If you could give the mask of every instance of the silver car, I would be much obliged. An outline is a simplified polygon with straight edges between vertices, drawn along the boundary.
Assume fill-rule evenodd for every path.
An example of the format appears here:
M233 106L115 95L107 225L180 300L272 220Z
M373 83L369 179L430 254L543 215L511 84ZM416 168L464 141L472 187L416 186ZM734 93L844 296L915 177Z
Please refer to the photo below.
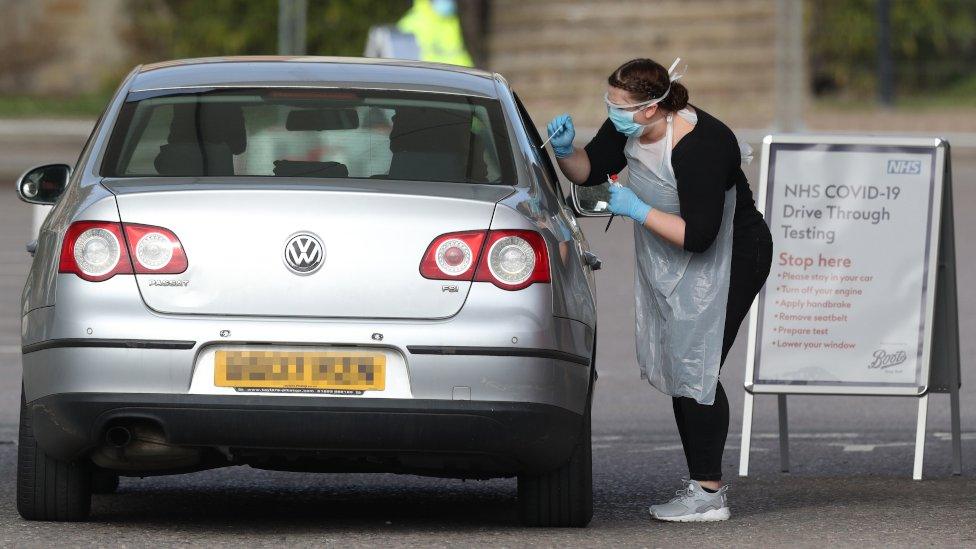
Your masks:
M222 58L170 62L138 67L124 80L94 129L75 166L47 165L28 171L16 184L22 200L55 205L29 249L35 254L22 298L23 382L17 491L19 514L30 520L82 520L90 514L90 494L114 491L119 477L170 474L242 464L264 469L336 472L391 472L476 479L517 476L520 516L527 525L586 526L591 516L590 404L595 376L596 322L593 271L600 267L575 221L580 206L564 196L534 124L502 76L489 72L425 63L337 58Z

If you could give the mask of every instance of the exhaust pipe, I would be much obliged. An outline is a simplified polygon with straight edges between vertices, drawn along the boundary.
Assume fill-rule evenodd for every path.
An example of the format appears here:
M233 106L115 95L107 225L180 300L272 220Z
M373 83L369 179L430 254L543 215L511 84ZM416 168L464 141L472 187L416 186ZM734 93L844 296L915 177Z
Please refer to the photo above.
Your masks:
M162 430L156 423L136 420L111 426L105 432L105 443L94 451L91 456L92 461L101 468L119 471L154 471L172 469L189 468L201 462L202 454L201 449L170 444L166 439Z
M132 435L129 429L123 426L113 426L106 431L105 441L108 445L115 448L125 448L132 440Z

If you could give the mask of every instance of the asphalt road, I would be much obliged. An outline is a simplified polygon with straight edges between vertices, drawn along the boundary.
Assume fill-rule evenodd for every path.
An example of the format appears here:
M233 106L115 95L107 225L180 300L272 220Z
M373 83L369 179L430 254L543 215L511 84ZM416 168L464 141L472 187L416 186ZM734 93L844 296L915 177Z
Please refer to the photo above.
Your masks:
M954 158L958 267L963 366L962 414L964 435L963 477L952 477L948 437L948 399L941 394L931 398L924 482L910 481L916 401L908 398L790 397L792 471L779 473L775 397L758 397L750 478L737 478L745 339L744 328L722 374L732 405L732 430L725 458L733 520L715 524L665 524L648 521L646 505L669 497L686 471L671 413L670 400L638 379L633 342L632 241L630 222L619 220L604 234L604 220L583 221L584 230L605 266L598 274L600 328L599 377L593 418L595 517L586 530L540 530L519 528L514 512L515 482L510 479L468 482L393 475L337 475L266 472L242 467L175 476L123 480L118 494L95 497L91 522L80 524L30 523L20 519L13 506L20 368L19 349L19 295L30 260L22 247L27 240L31 209L14 198L13 177L28 166L49 161L73 161L83 140L71 136L52 138L0 132L0 176L12 185L0 198L0 498L0 546L128 546L163 545L254 546L309 545L673 546L677 544L843 546L976 545L976 392L972 388L976 342L976 289L967 286L976 259L976 219L967 214L976 204L976 153L961 151Z

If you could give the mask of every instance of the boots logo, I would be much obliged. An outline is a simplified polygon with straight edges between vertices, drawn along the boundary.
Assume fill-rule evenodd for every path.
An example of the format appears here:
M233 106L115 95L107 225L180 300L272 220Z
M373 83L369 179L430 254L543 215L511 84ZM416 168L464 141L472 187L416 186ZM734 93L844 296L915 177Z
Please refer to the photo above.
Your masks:
M904 363L907 359L907 353L904 351L898 351L890 353L882 349L878 349L873 354L873 359L869 365L869 369L884 369Z
M325 249L320 239L311 232L299 232L289 237L284 248L283 259L286 267L294 273L300 275L308 275L317 271L323 264L325 257Z

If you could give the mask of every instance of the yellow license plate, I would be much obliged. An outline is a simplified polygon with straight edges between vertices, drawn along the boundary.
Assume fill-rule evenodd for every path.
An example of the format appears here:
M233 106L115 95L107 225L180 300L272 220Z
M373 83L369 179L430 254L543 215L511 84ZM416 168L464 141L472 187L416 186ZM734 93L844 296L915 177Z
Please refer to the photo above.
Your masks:
M254 350L240 351L220 350L215 353L214 381L216 386L255 390L268 389L286 390L290 389L332 392L382 391L385 387L385 375L386 357L382 352L301 351L270 351Z

